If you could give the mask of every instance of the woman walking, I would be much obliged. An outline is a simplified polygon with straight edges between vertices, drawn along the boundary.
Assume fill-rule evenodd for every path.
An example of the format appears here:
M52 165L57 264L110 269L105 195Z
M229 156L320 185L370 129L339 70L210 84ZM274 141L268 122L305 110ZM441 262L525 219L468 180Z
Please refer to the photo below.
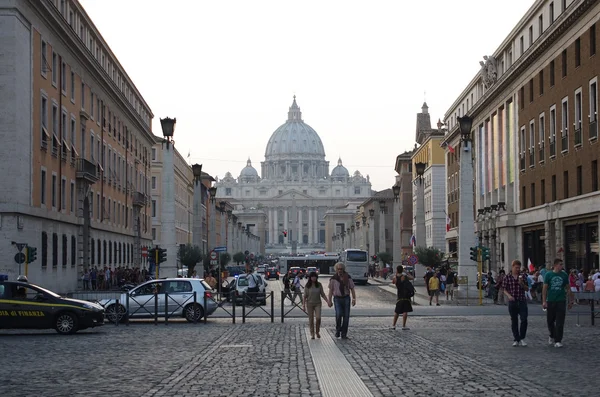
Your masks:
M307 312L309 319L309 324L311 339L315 339L315 327L316 329L316 337L320 339L321 312L322 305L321 296L329 306L330 303L325 294L322 284L318 282L318 276L316 272L311 272L309 275L309 279L305 286L305 292L303 302L303 310Z

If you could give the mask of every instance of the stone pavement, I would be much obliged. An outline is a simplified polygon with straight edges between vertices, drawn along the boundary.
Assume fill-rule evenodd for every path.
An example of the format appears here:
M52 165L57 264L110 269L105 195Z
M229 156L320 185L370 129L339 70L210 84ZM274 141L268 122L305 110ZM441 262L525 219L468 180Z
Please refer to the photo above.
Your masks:
M367 317L351 318L349 340L334 339L334 319L325 317L321 339L311 340L306 337L306 320L292 319L273 324L264 319L251 319L245 324L232 325L224 320L213 319L207 324L133 324L129 326L107 326L65 337L50 331L0 331L0 366L2 373L0 396L91 396L116 395L139 396L345 396L343 387L349 382L357 382L354 391L367 390L372 396L545 396L598 395L598 387L594 374L600 362L596 349L600 327L589 327L589 320L576 327L573 316L568 316L563 349L548 347L544 316L529 316L528 347L513 348L508 315L468 315L467 308L455 308L465 312L464 316L409 316L409 331L390 330L391 317ZM343 383L336 387L335 380Z

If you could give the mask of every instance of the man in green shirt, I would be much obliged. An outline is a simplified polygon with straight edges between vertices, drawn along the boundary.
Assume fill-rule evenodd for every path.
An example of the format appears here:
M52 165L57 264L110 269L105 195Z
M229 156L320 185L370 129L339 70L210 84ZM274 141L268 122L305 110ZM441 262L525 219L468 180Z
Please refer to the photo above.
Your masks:
M567 293L569 297L568 309L572 309L573 295L569 286L569 281L567 273L563 271L563 261L560 259L554 259L553 271L547 272L544 278L544 282L542 294L542 302L543 308L547 310L547 323L550 335L549 338L549 344L559 348L563 346L562 342L564 323L566 314L567 300Z

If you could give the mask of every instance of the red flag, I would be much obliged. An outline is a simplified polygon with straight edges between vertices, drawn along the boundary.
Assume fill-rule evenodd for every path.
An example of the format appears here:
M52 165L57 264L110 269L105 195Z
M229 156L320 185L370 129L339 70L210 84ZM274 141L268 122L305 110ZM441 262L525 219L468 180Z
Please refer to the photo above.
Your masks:
M528 260L528 269L531 273L532 272L536 269L535 268L533 264L529 258Z
M448 149L450 153L454 154L455 152L455 150L452 146L448 145Z
M449 232L451 228L451 220L449 216L447 216L446 223L446 231Z

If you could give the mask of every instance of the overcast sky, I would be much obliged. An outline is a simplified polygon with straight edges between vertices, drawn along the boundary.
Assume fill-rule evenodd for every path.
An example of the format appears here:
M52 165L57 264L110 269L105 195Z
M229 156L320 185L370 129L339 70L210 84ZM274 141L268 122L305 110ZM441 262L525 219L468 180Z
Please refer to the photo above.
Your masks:
M269 137L285 120L294 94L303 113L303 120L315 129L322 139L331 170L340 156L351 174L358 169L364 175L369 174L374 190L382 190L394 184L394 163L397 155L414 147L416 116L426 99L434 126L480 69L479 60L495 51L532 4L534 0L506 0L499 2L488 0L355 1L309 0L238 1L160 0L79 0L154 113L153 132L162 137L159 118L177 117L176 146L185 158L191 150L191 163L203 163L203 170L220 178L229 170L236 178L249 157L259 172Z

